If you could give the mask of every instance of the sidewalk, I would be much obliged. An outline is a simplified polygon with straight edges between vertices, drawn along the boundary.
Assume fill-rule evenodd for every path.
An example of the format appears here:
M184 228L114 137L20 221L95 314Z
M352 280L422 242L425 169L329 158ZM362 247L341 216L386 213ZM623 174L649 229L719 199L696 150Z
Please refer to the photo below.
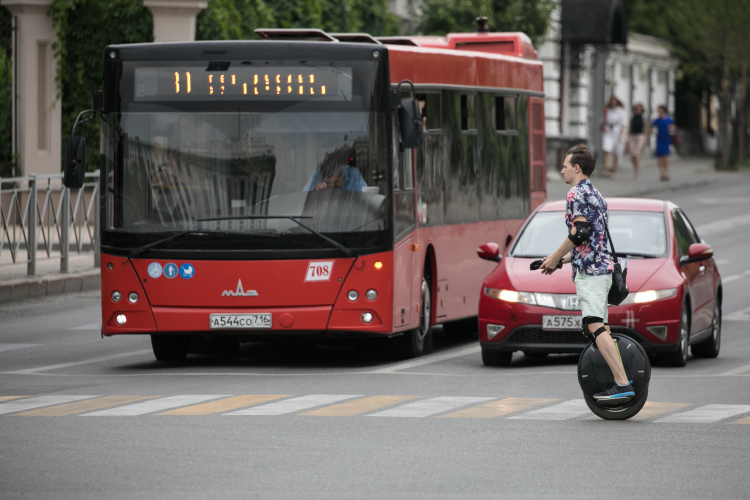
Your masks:
M632 165L628 157L619 166L616 179L610 179L603 177L603 167L598 163L592 178L595 187L606 197L649 197L649 194L698 186L731 178L736 178L741 182L750 182L750 172L718 172L713 169L713 159L706 157L692 157L678 158L672 157L670 163L670 181L660 181L658 169L655 158L643 158L641 166L639 179L634 182ZM557 171L548 170L547 177L547 197L548 201L564 199L571 186L564 183L561 175Z
M69 256L69 273L60 273L60 259L53 254L52 258L37 261L36 276L27 276L27 264L12 264L0 266L0 305L25 299L96 290L100 290L100 276L99 269L94 267L94 255ZM11 262L8 250L4 248L2 263Z

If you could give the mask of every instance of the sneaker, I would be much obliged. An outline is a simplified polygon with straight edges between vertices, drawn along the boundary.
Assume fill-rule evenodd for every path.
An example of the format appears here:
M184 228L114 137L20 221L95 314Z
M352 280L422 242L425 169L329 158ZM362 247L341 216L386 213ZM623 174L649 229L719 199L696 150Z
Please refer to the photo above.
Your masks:
M597 401L602 402L633 398L635 395L631 380L626 386L619 386L617 383L613 382L611 386L606 390L596 394L593 396Z

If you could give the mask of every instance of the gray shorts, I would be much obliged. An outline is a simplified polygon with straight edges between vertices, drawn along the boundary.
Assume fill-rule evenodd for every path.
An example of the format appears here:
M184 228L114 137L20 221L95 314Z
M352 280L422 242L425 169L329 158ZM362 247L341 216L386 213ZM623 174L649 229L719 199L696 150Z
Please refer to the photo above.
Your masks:
M582 317L597 317L602 318L606 324L608 320L608 308L607 299L609 291L612 285L612 274L594 276L586 274L580 270L576 270L575 281L577 295L579 304L582 309Z

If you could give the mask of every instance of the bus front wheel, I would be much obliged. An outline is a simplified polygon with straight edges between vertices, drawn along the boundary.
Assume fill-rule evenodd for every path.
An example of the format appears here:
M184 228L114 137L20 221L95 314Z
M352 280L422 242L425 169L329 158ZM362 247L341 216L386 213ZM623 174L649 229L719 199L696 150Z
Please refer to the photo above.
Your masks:
M190 346L190 336L184 335L151 335L151 342L154 355L158 361L180 361L186 359Z
M405 359L417 357L423 354L431 353L433 349L433 336L431 320L431 297L432 299L431 285L428 279L423 276L421 290L420 317L420 324L418 328L411 330L396 338L392 339L393 355L396 359Z

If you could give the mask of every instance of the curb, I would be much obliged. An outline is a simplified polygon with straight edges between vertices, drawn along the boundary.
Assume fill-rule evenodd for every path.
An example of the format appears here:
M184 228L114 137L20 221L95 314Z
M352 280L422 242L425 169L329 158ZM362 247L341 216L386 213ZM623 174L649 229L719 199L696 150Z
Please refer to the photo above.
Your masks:
M98 268L71 274L54 274L36 277L21 278L0 283L0 304L36 298L88 291L100 290L100 272Z

